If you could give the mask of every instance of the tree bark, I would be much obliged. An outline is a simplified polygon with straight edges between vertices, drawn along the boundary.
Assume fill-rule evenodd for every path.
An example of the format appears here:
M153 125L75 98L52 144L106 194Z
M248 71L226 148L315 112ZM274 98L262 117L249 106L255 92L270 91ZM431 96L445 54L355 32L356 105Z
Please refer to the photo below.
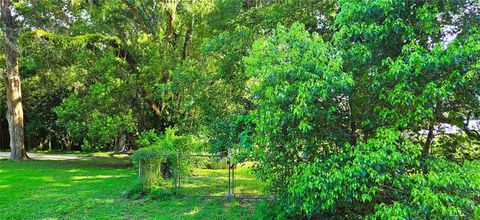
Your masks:
M13 18L11 13L12 3L10 0L1 0L1 6L2 18L4 26L4 34L6 58L6 74L4 77L5 88L6 92L7 112L7 118L9 126L10 141L11 155L11 159L20 160L27 158L24 140L24 120L22 103L21 82L17 60L16 41L14 30L15 27L13 22Z
M173 23L173 14L169 11L167 9L166 15L167 13L167 19L166 23L167 27L166 29L165 40L166 42L170 42L172 39L174 34Z
M428 169L427 162L428 156L429 158L431 144L433 140L434 136L434 128L433 123L429 125L428 132L425 144L424 144L422 152L422 166L423 172L424 174L428 174Z
M189 27L185 35L185 37L182 54L182 60L185 60L187 56L188 46L192 38L194 25L195 21L195 14L192 14L192 19ZM195 0L192 0L192 4L194 1Z
M349 107L350 113L350 136L349 141L350 145L354 146L357 145L357 137L356 133L357 125L355 116L355 112L353 100L355 98L354 95L354 90L352 90L352 92L349 97L348 100Z
M194 18L192 18L192 22L191 22L190 26L185 35L185 38L182 53L182 60L185 60L187 56L188 45L189 45L192 35L193 32Z
M115 142L115 150L118 152L122 152L124 149L126 145L126 134L122 132L118 135L117 136Z
M462 130L465 132L468 137L476 139L478 141L480 141L480 133L478 131L472 130L469 129L470 119L472 115L472 112L468 112L466 116L466 122L463 122L463 126Z

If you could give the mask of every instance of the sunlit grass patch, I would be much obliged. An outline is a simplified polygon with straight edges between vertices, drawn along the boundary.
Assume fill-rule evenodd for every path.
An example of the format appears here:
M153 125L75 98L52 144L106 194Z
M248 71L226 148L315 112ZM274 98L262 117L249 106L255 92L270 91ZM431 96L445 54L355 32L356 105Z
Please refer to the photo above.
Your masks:
M7 160L0 160L1 175L0 180L0 219L146 219L253 219L254 204L250 203L239 203L221 199L167 197L153 200L145 198L136 200L126 198L121 194L137 182L137 171L129 165L129 161L121 158L104 158L108 160L96 158L87 158L79 160L38 161L30 160L19 162L15 162Z
M225 197L229 191L229 182L228 169L205 169L193 169L189 175L182 175L179 177L180 185L177 192L173 187L173 178L160 182L153 190L163 195L166 194L173 194L177 193L178 195L195 197L196 196L206 196ZM256 178L252 171L251 166L238 166L235 170L235 181L230 183L235 185L231 187L237 197L260 197L263 195L264 183Z

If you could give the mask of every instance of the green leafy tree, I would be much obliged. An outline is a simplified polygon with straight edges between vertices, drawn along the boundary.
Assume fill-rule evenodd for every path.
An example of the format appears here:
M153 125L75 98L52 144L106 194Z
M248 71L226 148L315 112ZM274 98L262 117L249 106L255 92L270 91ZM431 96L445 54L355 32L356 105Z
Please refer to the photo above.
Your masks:
M255 143L253 149L256 159L262 162L260 175L271 184L272 192L276 194L285 192L285 180L300 162L325 157L340 150L348 137L348 131L345 127L346 115L342 115L342 102L352 82L351 76L341 71L342 61L331 45L325 42L316 34L309 34L301 24L294 24L289 30L279 25L270 37L255 42L248 58L246 58L247 72L251 77L249 81L251 94L257 108L251 112L256 134Z
M339 1L340 10L335 19L336 30L324 43L294 26L288 31L280 27L265 39L257 40L245 63L247 69L253 76L250 80L255 106L251 113L255 128L253 136L253 154L259 161L259 176L267 180L270 192L278 196L274 203L276 217L327 216L357 218L371 215L384 216L377 205L388 207L393 201L404 202L406 216L421 216L439 218L458 216L474 216L478 208L474 193L464 194L430 186L436 182L430 178L431 172L442 173L435 164L455 164L443 160L441 155L430 155L435 135L434 128L441 123L459 124L470 140L475 140L477 135L464 124L474 118L478 108L477 80L479 75L478 64L478 36L476 27L464 24L478 24L478 11L468 10L479 6L471 2L447 1L441 2L385 1ZM398 176L394 168L388 168L385 175L406 180L395 183L396 190L380 189L373 183L367 183L357 190L352 184L370 180L360 174L362 169L367 173L368 167L351 170L341 161L325 162L340 155L356 154L356 150L366 148L365 155L348 156L352 160L362 160L366 158L382 158L383 147L391 145L390 139L379 132L387 128L395 133L396 139L406 144L399 148L414 147L415 151L396 149L406 162L410 179ZM415 201L426 201L428 195L441 201L439 207L431 204L424 207L414 206ZM459 173L464 169L478 169L467 164L454 165ZM309 171L305 166L320 167L325 174ZM298 169L299 174L293 185L286 184ZM335 171L331 176L311 182L319 176L329 175L330 170ZM386 157L380 160L395 163L395 158ZM476 182L467 178L467 182L475 186ZM318 55L310 51L323 51ZM319 187L317 191L309 191L313 188ZM447 25L455 30L446 30ZM449 206L457 208L444 210ZM449 196L456 199L448 201Z

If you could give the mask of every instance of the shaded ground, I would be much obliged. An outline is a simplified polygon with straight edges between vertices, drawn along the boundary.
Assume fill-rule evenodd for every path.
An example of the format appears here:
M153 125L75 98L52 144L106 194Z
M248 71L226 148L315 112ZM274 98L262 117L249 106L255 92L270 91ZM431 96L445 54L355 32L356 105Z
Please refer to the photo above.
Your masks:
M15 162L0 158L0 219L249 219L253 218L254 203L243 203L236 201L229 201L221 199L189 198L188 199L171 197L157 200L135 200L124 198L123 193L136 182L136 171L130 167L128 158L118 158L114 156L100 156L90 157L79 155L55 155L33 154L29 156L36 159L19 162ZM0 153L0 157L5 158L4 153Z
M61 160L76 159L80 159L85 158L87 157L83 155L71 154L54 154L36 153L28 153L28 156L33 159L38 160ZM6 159L10 158L10 152L0 152L0 159L4 158Z
M129 154L123 153L102 152L94 153L74 153L52 152L28 152L27 154L31 159L38 160L67 160L78 159L105 158L109 158L107 157L119 159L120 160L129 158ZM10 152L0 152L0 159L6 159L10 158Z

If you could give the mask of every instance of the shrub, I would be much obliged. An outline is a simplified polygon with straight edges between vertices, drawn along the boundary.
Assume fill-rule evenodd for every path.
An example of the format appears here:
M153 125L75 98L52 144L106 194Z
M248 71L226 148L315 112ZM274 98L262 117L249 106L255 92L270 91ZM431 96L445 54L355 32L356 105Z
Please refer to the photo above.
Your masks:
M286 181L300 161L308 161L325 156L340 149L347 140L348 133L343 125L348 123L342 115L338 114L343 107L342 99L333 97L342 97L353 82L350 75L341 71L342 62L341 58L332 45L326 42L316 33L310 34L302 24L295 23L288 29L280 25L274 30L271 37L258 40L254 43L249 55L244 59L246 67L246 73L250 76L249 89L255 109L251 111L249 117L254 125L253 144L248 143L247 148L251 148L252 160L258 161L260 165L256 171L259 177L266 181L269 187L268 191L277 195L286 193Z
M69 134L71 134L74 142L82 143L81 147L83 151L99 151L112 150L114 146L114 139L120 134L127 134L132 133L135 129L135 115L132 110L128 106L124 106L124 102L118 102L118 99L114 97L123 93L123 82L112 81L106 84L100 83L92 85L89 89L91 95L83 96L76 94L72 94L61 102L61 104L53 109L58 118L57 121L58 126L64 127Z
M441 155L445 156L448 160L452 160L461 162L464 160L476 160L480 159L480 142L478 141L469 139L465 134L457 133L455 134L448 134L440 135L435 139L437 140L433 149L435 154Z
M374 216L380 218L392 218L403 219L407 218L434 219L474 219L480 217L480 162L476 161L472 162L466 161L460 165L442 158L438 158L430 161L430 171L428 175L424 177L417 177L414 182L413 186L409 192L408 197L402 200L399 199L390 203L383 203L377 206Z
M189 173L192 167L196 165L195 160L187 157L183 157L183 155L200 151L202 146L202 142L193 136L187 135L176 136L176 129L172 128L168 128L164 135L156 137L150 133L148 135L151 141L154 140L151 143L145 140L141 140L145 143L149 143L152 145L137 150L133 156L132 159L136 167L140 167L140 174L143 185L147 187L153 186L173 176L175 169L181 176Z
M402 139L399 132L386 130L378 133L376 138L371 140L367 143L362 143L356 146L346 145L344 151L330 156L325 159L318 159L311 163L305 163L299 166L288 180L288 197L286 205L287 212L296 213L303 213L308 216L317 215L358 217L364 212L371 212L376 203L387 202L393 196L398 198L405 197L413 183L409 176L417 174L419 163L420 147L408 141Z
M310 163L303 163L294 170L292 176L287 179L287 187L288 193L283 197L277 198L274 203L277 217L286 216L332 218L357 218L368 217L384 219L409 219L414 218L429 219L456 219L461 218L470 219L478 216L480 208L480 162L476 161L472 162L466 161L460 165L442 158L432 158L428 161L430 172L426 175L421 172L420 161L421 146L415 144L403 138L400 132L389 130L380 130L375 138L355 146L346 145L345 150L332 155L326 159L318 159Z
M162 138L154 131L156 130L153 129L149 130L141 132L139 136L135 142L140 148L147 147L154 145L156 142L161 141L158 139Z
M335 219L372 217L383 218L454 218L473 218L478 212L478 179L467 177L473 172L478 172L478 163L462 162L471 158L475 154L462 155L457 164L441 157L442 153L430 155L432 132L420 145L405 135L428 127L433 127L439 123L439 116L445 113L445 104L458 99L476 100L469 91L456 89L457 84L463 84L462 74L468 75L470 61L457 59L452 63L450 58L461 56L468 57L476 53L468 47L470 38L464 42L457 40L446 49L439 44L430 49L414 40L423 35L408 34L411 43L395 45L397 49L387 48L397 54L384 53L383 42L398 34L391 30L393 24L408 27L423 33L424 26L413 27L408 25L416 23L398 19L395 10L411 10L412 14L434 18L436 8L426 3L426 8L405 7L399 1L392 3L341 1L342 11L337 20L343 24L331 43L315 33L311 34L300 24L293 24L289 29L280 25L266 37L255 41L245 60L245 70L250 78L247 84L253 105L251 116L254 130L249 154L258 162L257 175L267 182L267 192L274 196L273 205L263 207L272 210L273 218L331 218ZM399 22L377 24L372 16L383 20L387 17ZM454 149L447 155L451 160L458 156L458 149ZM462 146L465 142L450 141L455 148ZM439 147L447 146L444 141Z

